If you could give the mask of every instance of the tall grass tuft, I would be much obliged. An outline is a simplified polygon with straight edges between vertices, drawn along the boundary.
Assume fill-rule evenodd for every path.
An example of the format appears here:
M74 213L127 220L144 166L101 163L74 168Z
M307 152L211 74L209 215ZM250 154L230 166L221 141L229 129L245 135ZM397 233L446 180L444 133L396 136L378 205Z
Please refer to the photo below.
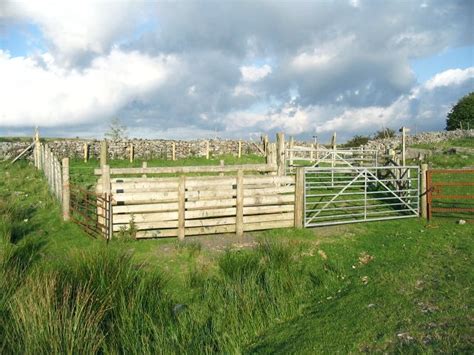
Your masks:
M134 263L130 255L111 248L104 248L92 253L73 253L60 262L37 262L37 266L30 272L25 272L24 260L37 261L32 255L34 249L25 242L21 251L22 258L11 255L2 265L2 273L9 279L15 278L9 274L9 269L21 270L22 280L2 302L1 352L6 353L180 353L240 352L269 326L295 316L313 284L307 273L303 272L298 248L287 244L277 244L264 241L256 249L236 252L228 251L217 260L217 268L211 270L195 270L190 274L188 286L189 295L175 299L168 288L167 277L159 270L146 270ZM180 298L189 302L180 303Z

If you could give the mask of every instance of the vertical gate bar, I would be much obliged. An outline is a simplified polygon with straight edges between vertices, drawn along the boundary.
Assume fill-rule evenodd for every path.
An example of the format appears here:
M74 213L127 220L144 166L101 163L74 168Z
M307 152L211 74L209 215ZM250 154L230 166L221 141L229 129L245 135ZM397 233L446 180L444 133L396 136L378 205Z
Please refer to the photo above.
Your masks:
M306 218L306 198L307 200L306 193L306 187L307 189L306 179L307 169L305 168L303 168L303 227L304 227L308 226L306 224L307 219Z
M364 220L368 219L367 218L367 180L368 178L367 169L364 174L364 209Z
M432 175L430 170L427 170L427 215L428 221L430 221L432 216L432 210L431 212L432 206Z

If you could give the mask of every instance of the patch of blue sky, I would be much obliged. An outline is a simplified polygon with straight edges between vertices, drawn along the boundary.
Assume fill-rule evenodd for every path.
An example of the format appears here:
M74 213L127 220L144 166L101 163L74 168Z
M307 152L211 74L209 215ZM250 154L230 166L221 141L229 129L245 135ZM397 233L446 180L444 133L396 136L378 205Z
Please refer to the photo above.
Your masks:
M6 27L0 36L0 47L1 49L9 52L12 57L27 56L33 52L46 51L46 44L41 29L37 25L29 23L18 23L16 24L12 24Z
M156 33L159 29L159 22L157 17L148 16L139 22L135 27L133 32L128 36L117 42L118 45L124 45L133 42L137 40L142 36L148 33Z
M450 48L442 52L432 56L423 58L419 58L409 62L416 76L419 83L423 83L431 78L438 73L451 69L465 69L474 66L474 45L468 46L454 48Z

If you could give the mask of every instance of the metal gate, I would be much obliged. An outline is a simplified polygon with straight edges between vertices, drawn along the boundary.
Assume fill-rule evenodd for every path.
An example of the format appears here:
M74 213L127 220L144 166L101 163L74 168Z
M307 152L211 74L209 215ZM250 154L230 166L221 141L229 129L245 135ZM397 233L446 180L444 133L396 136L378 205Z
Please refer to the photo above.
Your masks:
M401 166L391 167L336 167L304 168L304 226L309 227L371 221L376 221L403 218L419 217L419 168L415 166Z
M322 148L316 149L309 147L295 147L285 149L285 168L287 173L294 173L295 168L302 167L370 167L379 165L379 154L378 150L358 149L337 149L337 150Z
M431 220L434 212L438 217L458 218L463 219L474 224L474 169L431 169L427 171L427 205L428 219Z
M75 185L71 184L70 187L70 203L71 221L79 225L86 233L95 238L100 235L107 240L109 240L111 236L111 212L111 196L108 194L98 194Z

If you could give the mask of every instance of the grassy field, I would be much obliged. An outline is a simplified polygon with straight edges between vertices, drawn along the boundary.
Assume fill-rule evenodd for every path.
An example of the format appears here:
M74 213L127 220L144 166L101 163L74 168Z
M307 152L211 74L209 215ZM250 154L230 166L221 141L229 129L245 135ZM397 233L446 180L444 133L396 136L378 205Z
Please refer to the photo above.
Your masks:
M474 138L471 138L467 137L465 138L453 139L439 142L439 143L432 144L434 143L422 143L410 145L410 147L416 148L429 149L448 149L452 147L459 147L474 148Z
M52 199L40 174L24 161L12 166L0 163L0 353L190 353L202 352L245 353L426 352L472 353L474 347L473 278L472 271L473 246L473 225L457 225L453 219L436 218L431 224L415 219L302 230L284 229L246 235L242 240L232 235L190 238L180 245L174 239L138 241L113 239L109 244L86 236L75 224L61 222L58 204ZM79 172L93 169L97 162L73 162L74 181L87 185L95 181L91 174L81 180ZM183 162L190 165L210 163L199 158ZM114 162L111 166L127 166L127 162ZM244 162L258 162L258 158L247 157ZM158 160L148 166L166 164Z

